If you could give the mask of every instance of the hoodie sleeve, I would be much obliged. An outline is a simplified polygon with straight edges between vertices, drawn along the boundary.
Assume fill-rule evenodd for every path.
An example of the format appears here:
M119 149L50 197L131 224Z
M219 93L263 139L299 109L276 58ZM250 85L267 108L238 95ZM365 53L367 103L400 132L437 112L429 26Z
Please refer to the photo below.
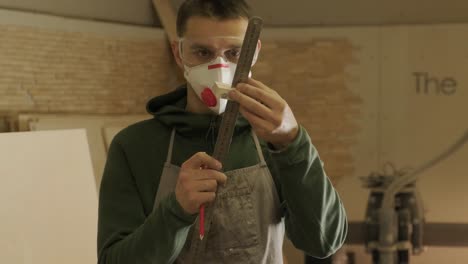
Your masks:
M98 264L120 264L137 263L141 264L166 263L172 263L178 256L186 240L190 227L194 223L196 216L186 214L177 201L174 194L169 195L149 216L145 215L140 195L128 164L124 149L115 139L111 145L100 189L99 202L98 241Z
M347 232L347 220L344 208L338 194L327 177L317 151L304 128L300 127L297 137L285 150L277 151L267 149L268 163L280 194L283 210L284 208L286 230L288 237L297 248L314 257L323 258L335 253L344 243Z

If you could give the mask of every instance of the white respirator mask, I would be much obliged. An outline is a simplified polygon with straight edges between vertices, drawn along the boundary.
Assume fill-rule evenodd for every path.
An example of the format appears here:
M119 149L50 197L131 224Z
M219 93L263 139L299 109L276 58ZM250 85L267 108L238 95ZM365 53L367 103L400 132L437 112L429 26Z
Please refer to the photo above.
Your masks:
M191 67L184 65L184 75L187 81L200 99L211 111L218 115L224 113L227 103L227 94L231 88L232 83L237 65L237 64L225 60L221 57L218 57L211 62Z

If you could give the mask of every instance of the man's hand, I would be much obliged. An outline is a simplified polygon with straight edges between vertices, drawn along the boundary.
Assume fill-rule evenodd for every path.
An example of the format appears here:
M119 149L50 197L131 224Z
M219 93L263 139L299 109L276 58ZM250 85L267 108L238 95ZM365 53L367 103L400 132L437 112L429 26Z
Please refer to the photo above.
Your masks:
M211 202L215 199L215 194L218 184L225 184L227 177L219 171L222 167L221 163L210 156L203 152L198 152L182 164L175 190L176 199L185 211L190 214L194 214L198 212L200 205Z
M241 83L229 93L229 98L239 103L240 107L239 111L249 122L257 135L264 140L272 144L275 148L280 149L285 147L295 139L298 133L298 124L291 109L287 103L278 93L262 83L253 79L249 79L247 83Z

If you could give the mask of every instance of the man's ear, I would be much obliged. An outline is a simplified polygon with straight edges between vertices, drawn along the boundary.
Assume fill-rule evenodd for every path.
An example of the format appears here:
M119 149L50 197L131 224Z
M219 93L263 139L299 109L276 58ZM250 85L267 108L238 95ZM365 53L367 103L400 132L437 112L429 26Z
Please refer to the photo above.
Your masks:
M261 40L258 40L257 46L257 50L253 59L252 65L255 65L257 61L261 48L262 47Z
M184 70L184 66L180 55L179 44L179 42L177 41L172 41L171 44L172 52L175 60L178 66L183 70Z

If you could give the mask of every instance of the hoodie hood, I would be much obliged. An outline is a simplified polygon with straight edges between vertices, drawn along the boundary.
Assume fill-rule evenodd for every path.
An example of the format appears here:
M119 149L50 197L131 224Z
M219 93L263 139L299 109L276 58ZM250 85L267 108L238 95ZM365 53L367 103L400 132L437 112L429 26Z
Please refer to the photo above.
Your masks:
M191 135L195 136L201 134L205 135L210 129L218 128L221 122L221 116L215 115L210 113L204 114L192 113L185 110L187 103L187 85L182 85L175 90L166 94L152 98L147 104L147 112L154 116L158 120L165 125L169 127L174 127L178 133L189 136ZM234 133L238 133L250 127L250 126L246 119L239 115Z

